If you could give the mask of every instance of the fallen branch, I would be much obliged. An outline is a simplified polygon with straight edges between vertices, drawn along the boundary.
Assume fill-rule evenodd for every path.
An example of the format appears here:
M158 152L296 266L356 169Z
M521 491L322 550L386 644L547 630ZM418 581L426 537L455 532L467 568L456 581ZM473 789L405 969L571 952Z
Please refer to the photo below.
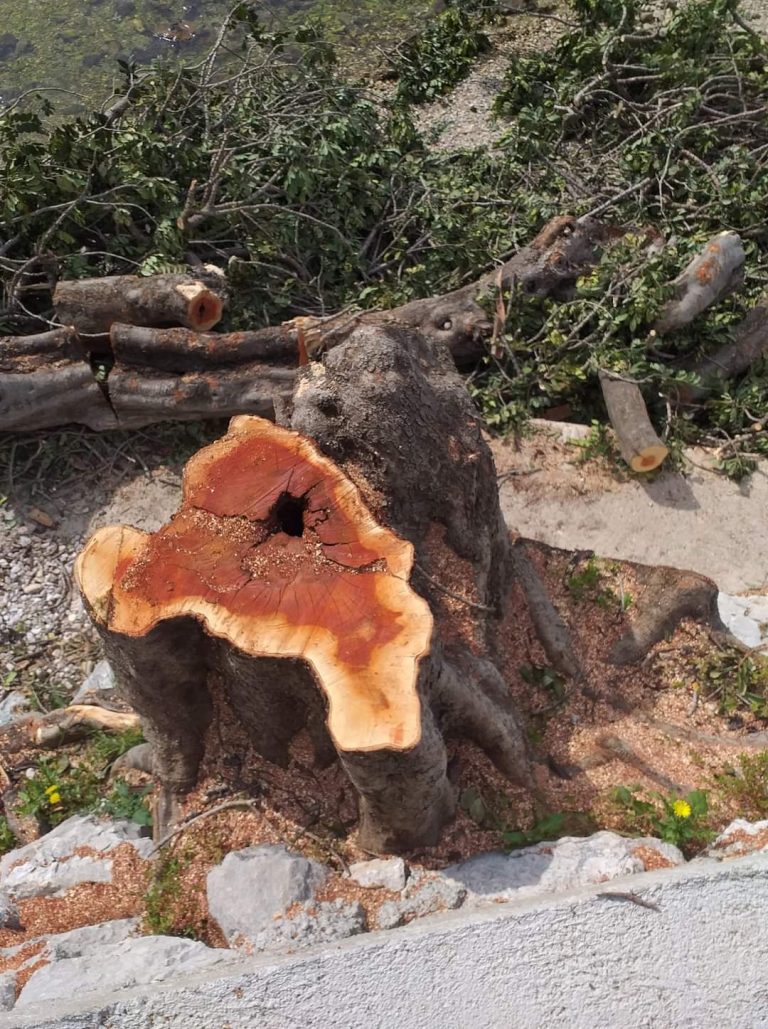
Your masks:
M184 275L156 275L143 278L138 276L116 276L93 279L63 280L58 282L52 297L57 320L63 325L74 327L80 334L103 335L116 322L150 326L164 326L179 325L200 331L207 331L220 321L226 297L221 289L215 290L200 280Z
M629 381L604 370L600 370L599 379L608 415L617 437L622 456L633 471L647 473L659 467L667 457L669 451L657 435L650 421L642 395L636 383Z
M93 705L73 705L43 714L33 714L17 719L0 729L0 750L5 754L17 753L30 747L51 748L78 740L94 731L120 733L141 727L139 717L136 713L115 712Z
M702 251L688 265L675 282L677 289L675 298L668 302L653 327L656 335L665 335L689 324L708 307L718 302L741 285L743 278L743 269L746 256L739 235L733 232L722 232L707 243Z

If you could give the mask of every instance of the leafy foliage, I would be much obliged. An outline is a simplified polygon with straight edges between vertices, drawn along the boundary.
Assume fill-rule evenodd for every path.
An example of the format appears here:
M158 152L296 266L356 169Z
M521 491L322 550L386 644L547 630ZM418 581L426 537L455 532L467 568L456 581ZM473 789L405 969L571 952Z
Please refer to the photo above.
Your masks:
M697 663L696 670L700 692L707 699L717 700L720 714L732 715L741 708L762 719L768 719L768 659L758 655L746 654L735 648L726 648Z
M768 817L768 750L752 754L740 754L733 765L727 768L716 778L720 792L724 799L732 800L738 807L738 814L749 819L760 820Z
M447 8L420 33L404 44L397 53L394 65L398 78L397 95L400 100L410 103L420 103L430 101L444 95L467 75L478 56L489 49L490 41L484 29L496 6L491 0L476 0L472 2L454 0Z
M708 352L725 341L764 289L768 239L763 212L768 156L768 66L763 42L735 23L733 0L710 0L678 6L660 26L658 9L637 0L573 0L580 24L562 36L553 52L513 59L496 103L497 112L512 119L506 138L507 153L526 167L531 194L547 196L558 208L582 215L606 209L612 218L629 225L653 226L653 233L638 230L604 252L596 270L579 280L573 297L563 304L518 292L511 295L504 355L474 381L475 394L490 423L504 429L522 417L565 403L586 420L603 412L595 377L600 366L638 381L653 416L676 438L691 440L704 429L726 444L751 428L767 399L765 367L759 365L729 392L713 397L698 412L666 410L666 397L674 400L679 386L697 381L684 369L686 356ZM746 243L749 274L745 288L699 318L693 327L659 343L650 329L671 292L673 279L706 239L725 228L739 231ZM761 426L744 445L730 448L727 461L742 451L768 454L768 438ZM736 464L723 469L738 476L745 469ZM659 233L668 243L656 246Z
M0 855L4 854L14 849L17 845L16 839L5 816L0 816Z
M75 814L101 810L109 811L111 805L125 804L117 783L109 792L106 803L102 802L103 783L109 767L113 761L142 740L141 731L129 731L119 734L98 733L75 761L64 755L53 758L43 758L39 760L32 776L19 791L19 809L21 813L34 815L52 828ZM132 817L141 824L151 824L137 816L138 802L130 813L121 817Z
M640 793L640 788L621 786L614 789L613 800L625 817L626 831L650 834L678 847L689 855L711 840L715 835L707 824L709 805L707 793L702 790L693 790L684 797L677 797L656 792L649 792L645 800Z
M427 152L415 131L409 111L401 102L387 103L339 73L332 49L307 28L290 34L266 31L247 4L234 10L222 45L196 66L164 62L145 72L122 62L122 92L111 114L95 113L68 120L53 120L51 103L43 99L0 112L0 162L5 172L0 202L0 273L5 293L5 313L0 309L0 331L41 329L30 314L45 314L50 277L177 270L190 255L225 267L236 300L229 314L229 328L251 328L300 313L315 313L347 306L391 304L455 285L519 238L508 226L509 195L519 176L506 158L474 153L457 158Z
M513 850L534 845L538 843L556 840L564 836L585 836L595 831L596 825L590 815L579 812L554 812L546 815L537 820L533 826L526 830L507 830L502 833L502 839L505 846L508 850Z

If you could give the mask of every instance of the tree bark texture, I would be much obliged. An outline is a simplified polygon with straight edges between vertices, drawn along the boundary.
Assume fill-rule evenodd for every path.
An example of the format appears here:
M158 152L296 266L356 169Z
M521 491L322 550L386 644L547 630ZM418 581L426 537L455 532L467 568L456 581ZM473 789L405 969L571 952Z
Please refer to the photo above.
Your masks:
M338 758L359 794L360 845L374 852L406 851L435 843L456 802L447 776L444 734L457 733L476 742L510 780L532 787L526 744L506 683L496 663L495 635L514 569L509 540L500 512L493 463L473 407L445 347L404 328L366 326L300 372L292 401L283 407L282 427L245 417L234 420L226 437L197 454L186 468L183 507L170 524L151 536L122 526L100 530L78 558L77 580L117 675L119 689L142 717L157 773L167 790L180 796L195 785L217 707L212 698L221 690L256 752L274 763L287 763L290 742L301 728L308 730L319 766Z
M59 318L71 317L82 337L79 348L71 331L69 348L59 352L51 335L48 364L42 360L36 374L30 377L26 355L29 341L45 337L7 337L0 341L0 430L34 430L75 421L97 430L119 427L137 427L165 420L186 420L244 414L274 417L274 404L290 396L301 357L298 337L302 336L310 355L339 346L361 327L387 325L419 331L429 340L448 348L459 365L479 359L493 324L482 298L518 283L522 289L544 296L566 297L576 279L595 263L601 246L617 232L593 222L577 223L571 217L554 218L533 242L489 273L459 289L443 295L414 301L393 310L301 318L258 331L221 334L158 327L173 321L159 300L169 292L142 286L152 294L127 303L134 293L112 280L80 280L57 287L71 300L71 307L59 306ZM108 333L104 382L95 384L86 351L93 348L94 333ZM23 408L9 401L23 395ZM100 295L98 282L109 284Z
M112 324L116 322L150 326L183 326L205 332L221 320L225 299L223 289L215 290L202 281L186 275L169 274L143 277L137 276L115 276L92 279L60 280L54 289L53 302L57 320L63 325L75 328L82 336L98 336L108 333Z
M668 455L668 450L657 435L650 421L642 395L637 385L601 369L599 379L607 411L618 440L622 456L633 471L647 473L659 467Z

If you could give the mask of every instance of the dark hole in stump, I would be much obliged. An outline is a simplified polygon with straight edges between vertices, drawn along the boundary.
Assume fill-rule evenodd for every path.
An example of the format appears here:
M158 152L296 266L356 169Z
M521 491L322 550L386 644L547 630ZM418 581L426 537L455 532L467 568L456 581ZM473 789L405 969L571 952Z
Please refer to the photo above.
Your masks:
M288 535L296 537L302 537L304 530L304 515L307 505L306 497L297 498L287 493L283 493L279 498L275 507L274 516L279 530Z

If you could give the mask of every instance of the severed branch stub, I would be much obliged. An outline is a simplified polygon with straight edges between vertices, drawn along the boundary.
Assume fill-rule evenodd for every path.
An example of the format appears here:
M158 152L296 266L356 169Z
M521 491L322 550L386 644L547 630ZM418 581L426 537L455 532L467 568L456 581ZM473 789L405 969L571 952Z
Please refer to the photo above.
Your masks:
M191 276L180 274L145 276L116 276L93 279L60 280L54 289L53 304L57 320L63 325L73 327L82 335L104 335L115 322L157 327L177 325L203 332L209 330L221 320L225 298L222 288L214 289L206 283Z
M89 613L100 631L122 695L140 715L153 753L152 766L169 797L180 797L198 782L202 764L227 745L215 722L226 708L237 719L256 754L276 764L288 764L293 736L306 729L319 767L338 759L359 795L359 843L372 852L400 852L434 844L456 808L443 733L452 732L478 743L507 778L531 787L526 742L506 684L494 660L494 631L512 577L509 540L499 508L493 466L476 413L445 349L409 332L367 328L334 349L323 366L306 366L293 397L291 422L300 432L249 416L234 417L227 435L195 455L186 467L181 508L170 523L151 535L121 525L100 529L87 544L76 563L76 576Z
M650 421L642 395L636 384L604 370L600 370L599 379L608 415L617 437L622 456L633 471L647 473L659 467L668 455L668 449L658 437Z
M739 235L735 232L725 231L710 239L701 252L695 256L675 281L676 295L666 305L654 326L655 333L665 335L689 324L708 307L718 302L739 287L743 280L746 255Z

